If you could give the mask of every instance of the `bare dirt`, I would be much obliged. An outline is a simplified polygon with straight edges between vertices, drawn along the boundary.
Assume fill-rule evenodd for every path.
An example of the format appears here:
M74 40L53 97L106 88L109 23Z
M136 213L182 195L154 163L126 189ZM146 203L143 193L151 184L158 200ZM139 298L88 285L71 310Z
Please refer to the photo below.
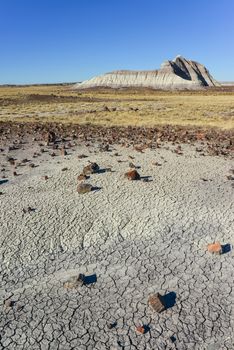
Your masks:
M141 128L100 128L87 126L44 124L21 124L1 123L0 128L0 207L0 300L0 349L70 349L112 349L148 349L209 350L234 349L233 306L234 299L232 283L234 275L233 243L234 215L233 190L233 136L231 132L214 130L190 129L167 127L147 129ZM92 190L82 194L77 193L78 177L90 162L98 164L99 168L83 182L92 185ZM161 297L160 314L149 305L149 297L158 293ZM222 254L213 254L207 250L207 245L214 242L221 242ZM123 174L135 167L141 178L135 181L128 180Z

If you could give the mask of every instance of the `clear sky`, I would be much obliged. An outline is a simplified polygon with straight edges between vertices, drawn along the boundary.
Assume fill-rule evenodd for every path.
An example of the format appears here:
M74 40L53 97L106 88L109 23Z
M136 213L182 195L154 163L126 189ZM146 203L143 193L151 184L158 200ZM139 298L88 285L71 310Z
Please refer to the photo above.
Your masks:
M42 83L82 81L95 75L118 69L157 69L165 59L172 59L179 54L189 59L195 60L207 66L213 76L219 80L234 80L234 0L80 0L0 0L0 83Z

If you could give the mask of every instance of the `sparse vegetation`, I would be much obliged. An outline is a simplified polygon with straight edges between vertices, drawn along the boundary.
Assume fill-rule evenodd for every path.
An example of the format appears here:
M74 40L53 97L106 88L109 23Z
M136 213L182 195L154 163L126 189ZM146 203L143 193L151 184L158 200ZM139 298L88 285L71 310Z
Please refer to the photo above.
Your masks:
M126 126L130 125L135 126L150 126L170 124L171 125L217 127L223 129L234 129L234 91L231 89L211 89L197 92L191 91L174 92L156 91L148 89L122 90L101 89L76 91L71 89L71 86L28 86L26 87L0 87L0 121L29 122L35 121L99 125L106 126Z

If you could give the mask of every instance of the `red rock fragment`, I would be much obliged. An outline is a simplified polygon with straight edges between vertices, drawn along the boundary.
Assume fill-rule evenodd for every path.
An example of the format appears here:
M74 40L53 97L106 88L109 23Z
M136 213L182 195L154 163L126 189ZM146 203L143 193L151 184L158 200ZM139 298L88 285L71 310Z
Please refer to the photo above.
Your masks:
M139 146L135 146L134 149L139 152L141 153L145 153L143 152L144 148L145 147L140 146L142 147Z
M131 170L125 173L125 175L124 175L127 179L132 181L133 180L140 180L140 176L138 172L134 169L135 170Z
M213 242L215 243L208 244L207 249L210 252L216 254L221 254L222 252L222 247L220 243L221 242Z
M136 331L142 334L146 333L145 332L145 328L142 326L137 326L136 329Z
M204 140L205 136L205 134L203 133L197 133L196 135L196 139L199 140Z

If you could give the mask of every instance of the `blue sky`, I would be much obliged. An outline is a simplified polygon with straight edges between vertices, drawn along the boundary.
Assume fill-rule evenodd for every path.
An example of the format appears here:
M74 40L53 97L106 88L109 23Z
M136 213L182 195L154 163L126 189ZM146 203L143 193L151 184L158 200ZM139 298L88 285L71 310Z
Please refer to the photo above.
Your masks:
M0 83L43 83L80 81L102 73L118 69L157 69L165 59L172 59L178 54L205 64L215 78L219 80L234 80L234 0L89 0L0 0Z

